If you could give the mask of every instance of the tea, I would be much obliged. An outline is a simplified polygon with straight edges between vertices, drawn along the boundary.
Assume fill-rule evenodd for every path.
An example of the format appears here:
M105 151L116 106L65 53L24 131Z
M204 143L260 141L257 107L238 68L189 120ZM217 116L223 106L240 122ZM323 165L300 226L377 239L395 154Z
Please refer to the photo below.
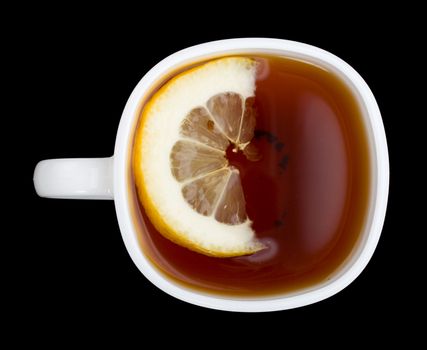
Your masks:
M350 88L334 73L312 63L284 57L266 56L250 56L258 62L254 107L256 111L256 124L254 136L251 142L255 153L251 159L229 146L226 151L228 162L239 170L246 203L246 211L258 238L268 247L251 255L228 258L209 257L189 250L173 243L161 235L150 222L134 190L135 202L139 204L135 214L140 231L140 243L144 252L157 268L174 281L190 287L218 293L242 296L265 295L296 291L326 281L351 254L363 228L368 208L369 186L369 164L368 145L362 112Z

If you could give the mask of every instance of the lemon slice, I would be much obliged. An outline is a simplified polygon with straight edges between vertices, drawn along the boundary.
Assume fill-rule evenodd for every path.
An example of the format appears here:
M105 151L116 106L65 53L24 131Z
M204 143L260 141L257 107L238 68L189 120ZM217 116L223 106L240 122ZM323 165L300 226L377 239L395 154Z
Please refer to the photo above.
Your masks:
M229 257L251 254L265 247L256 237L245 209L245 199L238 169L230 166L226 156L226 151L230 144L237 150L244 150L254 136L255 116L251 107L255 91L256 61L242 57L230 57L211 61L195 68L183 72L173 78L154 94L144 107L136 133L133 164L138 195L150 220L161 234L178 244L203 254L219 257Z

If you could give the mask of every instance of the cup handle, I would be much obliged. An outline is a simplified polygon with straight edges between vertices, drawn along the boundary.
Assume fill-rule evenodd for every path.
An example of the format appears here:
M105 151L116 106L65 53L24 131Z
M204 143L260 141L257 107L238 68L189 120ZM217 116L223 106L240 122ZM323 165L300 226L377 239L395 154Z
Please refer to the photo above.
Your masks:
M60 159L53 159L40 161L36 166L33 179L36 192L40 197L73 199L113 199L113 157L107 158L82 158Z

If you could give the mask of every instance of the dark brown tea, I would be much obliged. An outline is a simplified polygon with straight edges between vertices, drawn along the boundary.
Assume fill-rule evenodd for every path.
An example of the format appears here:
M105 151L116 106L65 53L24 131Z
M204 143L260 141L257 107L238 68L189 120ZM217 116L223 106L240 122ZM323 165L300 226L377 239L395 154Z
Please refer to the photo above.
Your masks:
M140 242L144 253L160 271L173 280L193 288L224 294L241 296L272 295L279 293L296 291L326 281L349 256L356 245L366 219L369 202L369 164L368 143L361 110L353 93L347 85L331 71L305 61L280 57L256 56L259 66L256 82L255 108L256 112L256 125L254 137L251 143L256 147L259 157L256 161L250 161L240 152L227 151L227 160L239 170L246 203L247 216L253 221L253 229L267 248L252 255L230 258L209 257L189 250L173 243L159 234L147 217L141 204L134 213L141 228ZM139 200L134 192L135 204Z

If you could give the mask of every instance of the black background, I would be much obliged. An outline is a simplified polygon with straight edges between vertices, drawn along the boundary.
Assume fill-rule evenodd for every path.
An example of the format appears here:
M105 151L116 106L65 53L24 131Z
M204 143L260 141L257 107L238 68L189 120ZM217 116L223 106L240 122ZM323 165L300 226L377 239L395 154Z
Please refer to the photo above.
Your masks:
M401 99L405 76L400 73L406 56L395 46L411 37L410 28L404 32L399 24L405 13L383 16L364 9L353 19L346 17L354 8L343 9L341 15L305 17L306 12L283 13L283 9L265 6L246 8L246 12L205 4L194 16L183 7L176 9L129 9L123 12L108 11L70 10L29 9L9 27L11 70L15 78L11 85L13 107L19 111L12 119L14 135L21 136L12 164L17 171L14 180L19 180L17 199L8 210L14 223L15 245L5 246L6 253L13 253L11 268L14 280L11 303L16 327L35 331L35 339L45 340L44 335L55 333L64 339L77 339L102 325L100 336L113 335L117 325L129 325L128 332L134 336L147 336L153 328L175 333L172 338L184 344L196 330L213 344L220 344L220 337L232 334L238 345L242 336L247 340L295 337L295 330L320 330L324 334L315 339L324 342L333 338L335 332L358 339L377 334L378 328L385 327L391 336L399 336L401 328L414 323L409 315L412 299L407 297L415 284L407 277L413 263L406 263L411 242L401 237L411 232L404 219L408 209L401 165L405 153L402 136L406 131L401 121L405 106ZM34 166L42 159L68 157L100 157L112 155L118 123L128 97L137 83L150 68L166 56L186 47L211 40L249 36L281 38L300 41L326 49L345 60L359 72L371 88L380 106L389 144L391 167L391 190L387 216L381 240L369 266L350 286L332 298L298 309L264 314L238 314L205 309L179 301L163 293L146 280L130 259L122 242L112 201L78 201L43 199L35 194L32 182ZM299 338L301 345L311 337ZM238 328L245 332L234 336Z

